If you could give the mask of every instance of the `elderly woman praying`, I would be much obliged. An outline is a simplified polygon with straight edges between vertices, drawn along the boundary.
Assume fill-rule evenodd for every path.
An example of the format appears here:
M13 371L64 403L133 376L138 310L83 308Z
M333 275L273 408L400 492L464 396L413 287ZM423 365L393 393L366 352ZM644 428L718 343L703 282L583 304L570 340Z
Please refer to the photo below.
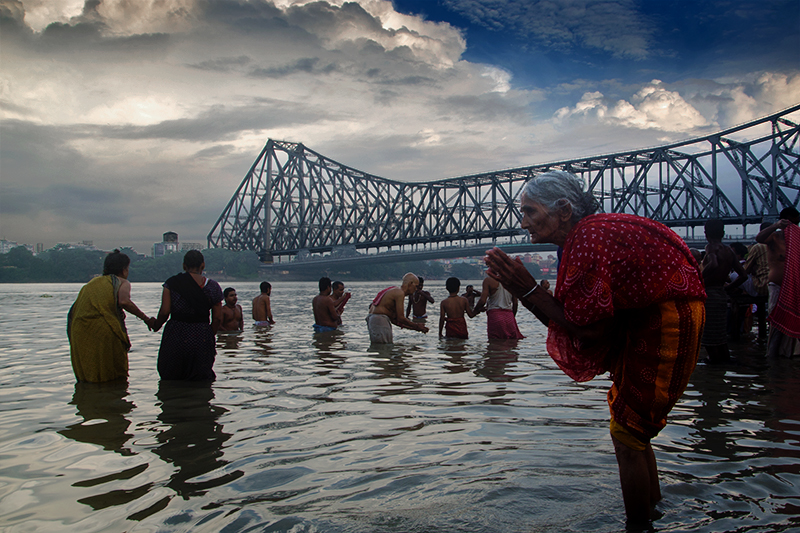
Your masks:
M629 528L648 527L653 506L661 498L655 459L650 442L666 424L666 417L683 392L697 361L705 316L704 307L705 292L697 263L681 238L666 226L652 220L628 214L595 214L600 208L592 193L584 191L584 181L565 171L551 171L527 181L521 196L522 228L530 232L531 243L553 243L563 248L554 296L540 287L519 259L514 260L497 248L488 251L485 259L489 273L548 327L547 351L562 370L575 381L587 381L607 371L611 373L612 386L608 393L611 435L619 467L622 492Z

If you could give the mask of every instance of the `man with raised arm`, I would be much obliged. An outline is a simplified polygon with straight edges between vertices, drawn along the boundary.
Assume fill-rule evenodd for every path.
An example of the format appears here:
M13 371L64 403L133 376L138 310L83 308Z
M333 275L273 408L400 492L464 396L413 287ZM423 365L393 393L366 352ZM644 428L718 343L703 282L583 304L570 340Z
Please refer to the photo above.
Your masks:
M404 317L404 303L405 297L414 293L419 283L417 276L412 273L406 273L403 278L401 287L390 287L381 291L371 303L367 320L371 344L389 344L393 343L392 323L402 328L420 331L424 333L428 333L428 328L420 323L415 323Z
M333 301L336 310L339 315L338 320L338 324L341 325L342 323L341 315L346 304L352 295L350 292L345 292L345 287L343 281L332 281L332 292L330 297Z
M800 214L796 208L788 207L781 211L780 220L762 230L756 237L756 241L767 245L767 257L769 269L768 279L769 300L768 305L770 326L767 355L772 356L781 356L790 357L800 354L800 270Z
M319 293L312 301L312 305L315 321L313 328L316 333L322 333L336 330L340 320L340 316L331 297L332 287L330 278L326 277L322 277L319 281Z
M418 286L412 295L410 295L405 314L406 318L408 318L413 310L413 319L423 320L427 318L427 303L434 303L434 299L429 292L423 289L424 279L420 277Z

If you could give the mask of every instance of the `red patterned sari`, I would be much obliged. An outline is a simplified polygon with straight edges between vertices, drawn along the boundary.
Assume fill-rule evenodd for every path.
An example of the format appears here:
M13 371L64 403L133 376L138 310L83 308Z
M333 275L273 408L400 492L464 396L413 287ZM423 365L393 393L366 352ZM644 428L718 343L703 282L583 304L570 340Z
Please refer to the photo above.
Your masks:
M596 214L582 219L567 236L562 257L555 296L564 306L565 318L580 327L605 319L613 317L613 326L605 339L588 345L568 336L565 330L553 322L549 326L547 348L550 355L566 374L577 381L585 381L610 370L613 384L608 396L612 418L638 439L647 442L664 427L668 413L684 391L697 360L704 321L705 292L697 263L680 237L664 225L642 217L623 214Z

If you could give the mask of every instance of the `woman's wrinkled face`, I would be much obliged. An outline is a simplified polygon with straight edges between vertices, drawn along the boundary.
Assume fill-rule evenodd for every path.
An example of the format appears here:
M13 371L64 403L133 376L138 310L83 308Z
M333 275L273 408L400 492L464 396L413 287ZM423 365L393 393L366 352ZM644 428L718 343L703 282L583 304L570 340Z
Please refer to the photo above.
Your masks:
M529 232L531 239L531 243L551 243L558 244L555 239L561 227L561 222L556 212L550 210L540 203L527 197L524 193L521 197L520 208L523 217L521 223L521 227Z

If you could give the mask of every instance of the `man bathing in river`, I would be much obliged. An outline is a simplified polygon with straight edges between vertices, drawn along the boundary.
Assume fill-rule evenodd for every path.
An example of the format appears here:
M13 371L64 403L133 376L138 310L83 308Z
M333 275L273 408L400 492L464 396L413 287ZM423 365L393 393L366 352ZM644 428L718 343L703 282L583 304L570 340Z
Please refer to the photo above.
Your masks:
M271 284L265 281L260 284L260 288L261 294L254 299L252 303L252 315L256 326L267 326L275 324L272 314L270 301L271 289Z
M461 296L466 298L468 302L470 309L473 309L475 305L475 301L481 294L475 291L473 285L466 285L465 292Z
M460 280L455 277L451 277L446 280L446 288L449 293L449 297L443 300L440 305L439 337L442 337L443 329L446 333L445 337L468 339L468 334L467 325L464 316L466 313L472 319L478 314L474 312L466 297L459 296Z
M702 337L701 344L705 347L709 357L707 362L712 364L728 362L730 358L727 341L728 337L727 325L728 311L728 292L744 283L748 276L739 262L733 250L721 242L724 235L724 223L718 219L710 219L705 224L705 234L708 241L705 251L702 274L707 298L705 302L705 325ZM727 284L731 270L739 275L733 283Z
M757 243L767 244L768 280L769 299L768 303L770 325L767 354L773 357L777 356L792 357L800 354L800 307L798 295L800 284L800 220L800 214L793 206L781 210L780 220L762 230L756 237Z
M390 287L379 292L371 304L367 321L371 344L389 344L393 343L392 323L402 328L416 330L427 334L428 328L420 323L415 323L406 318L403 313L405 297L414 293L419 283L417 276L412 273L406 273L403 278L401 287Z
M345 287L343 282L339 281L334 281L332 284L332 293L330 297L333 301L336 310L339 315L337 324L342 325L341 313L342 314L346 303L348 302L352 295L350 292L345 293Z
M238 304L238 297L234 288L228 287L223 292L224 300L224 304L221 309L222 313L222 321L220 331L239 331L243 330L243 311L241 305Z
M420 277L419 280L419 284L415 292L410 296L405 315L407 319L413 310L413 319L418 319L423 320L427 318L427 303L434 303L434 300L428 291L423 290L424 279Z
M339 312L336 309L334 301L331 297L332 289L331 280L327 277L322 277L319 281L319 293L312 301L312 305L315 321L313 328L316 333L322 333L336 330L338 325L341 321Z

